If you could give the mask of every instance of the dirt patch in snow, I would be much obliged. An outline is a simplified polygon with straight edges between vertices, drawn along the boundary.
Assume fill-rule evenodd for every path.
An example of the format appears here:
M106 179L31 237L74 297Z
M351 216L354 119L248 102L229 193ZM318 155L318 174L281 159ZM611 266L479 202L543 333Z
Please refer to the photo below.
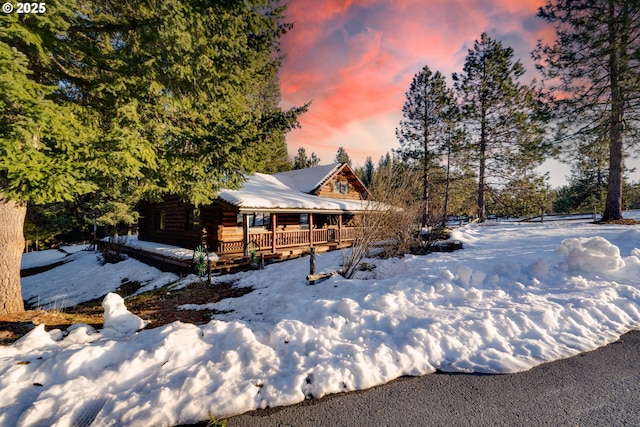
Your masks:
M209 310L178 310L179 306L187 304L204 304L216 302L226 298L238 297L250 292L252 288L236 288L230 283L218 283L210 285L205 282L198 282L178 290L171 290L164 288L130 297L126 297L137 290L138 285L134 282L125 284L116 292L125 298L125 303L128 309L134 314L149 322L147 329L161 326L176 321L195 324L205 324L215 317L216 312ZM84 323L89 324L96 328L101 328L103 323L103 310L101 306L102 297L74 307L51 311L37 310L30 310L20 313L0 316L0 345L5 345L14 342L39 324L44 324L47 330L56 329L66 330L70 325L77 323Z

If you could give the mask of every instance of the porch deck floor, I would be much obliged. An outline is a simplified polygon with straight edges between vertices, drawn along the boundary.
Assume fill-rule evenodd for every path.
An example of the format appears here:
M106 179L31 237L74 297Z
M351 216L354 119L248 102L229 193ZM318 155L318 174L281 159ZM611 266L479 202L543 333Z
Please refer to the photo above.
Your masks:
M181 274L188 274L194 272L194 267L191 259L178 258L145 250L141 248L135 248L124 246L123 252L135 259L153 266L161 270ZM253 269L252 261L246 257L241 253L218 254L218 261L210 261L210 268L213 273L229 273ZM269 250L265 250L258 253L258 257L262 256L266 263L282 261L309 255L309 248L292 247L290 248L280 248L274 254ZM351 242L340 244L323 244L315 245L314 247L318 253L349 247Z

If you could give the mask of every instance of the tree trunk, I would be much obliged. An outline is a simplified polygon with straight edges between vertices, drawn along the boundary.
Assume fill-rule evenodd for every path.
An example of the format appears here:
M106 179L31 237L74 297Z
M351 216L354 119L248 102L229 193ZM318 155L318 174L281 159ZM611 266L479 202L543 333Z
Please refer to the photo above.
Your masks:
M424 228L428 225L429 219L428 221L429 211L429 188L428 173L426 164L428 160L426 158L426 152L425 157L423 168L423 183L422 206L421 223L421 227Z
M485 182L486 158L486 149L487 141L485 117L485 114L483 110L481 121L480 141L479 154L479 165L478 188L478 218L479 222L484 222L486 217L485 200L485 189L486 191Z
M429 157L428 148L429 130L426 113L423 134L423 140L424 138L423 147L424 152L423 163L423 177L422 175L423 183L422 206L421 227L424 228L428 225L429 221L429 190L428 167Z
M447 150L447 163L446 167L445 188L445 197L443 207L443 211L442 227L446 229L448 212L449 198L450 176L451 149L451 147L448 143Z
M623 119L623 102L620 84L619 83L620 60L618 50L623 49L619 42L616 27L618 24L615 19L613 3L609 1L609 32L610 50L609 59L611 95L610 130L609 153L609 170L607 196L606 201L605 210L603 214L602 221L612 221L622 219L622 189L623 155L622 127Z
M24 312L24 305L21 292L20 277L20 269L22 252L25 243L23 231L24 221L26 213L26 204L13 201L5 198L0 194L0 315L5 314Z

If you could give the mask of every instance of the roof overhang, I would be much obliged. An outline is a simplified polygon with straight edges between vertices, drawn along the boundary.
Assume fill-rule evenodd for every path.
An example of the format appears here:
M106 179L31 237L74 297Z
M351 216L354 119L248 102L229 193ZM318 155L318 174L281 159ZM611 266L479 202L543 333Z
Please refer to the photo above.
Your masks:
M249 214L254 213L281 213L306 214L310 213L317 214L359 214L367 211L370 209L333 209L311 208L266 207L252 206L237 206L219 199L215 201L215 203L227 209L240 213L245 213Z

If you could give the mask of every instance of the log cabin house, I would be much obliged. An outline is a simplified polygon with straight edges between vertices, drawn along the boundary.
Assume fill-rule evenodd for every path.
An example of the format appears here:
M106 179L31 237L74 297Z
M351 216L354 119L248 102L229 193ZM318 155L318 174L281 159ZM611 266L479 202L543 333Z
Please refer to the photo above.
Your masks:
M365 210L369 192L348 164L331 164L269 175L259 173L249 177L247 182L239 190L223 190L212 204L198 208L182 202L176 197L166 197L162 203L141 202L138 207L140 215L138 239L190 248L206 243L207 250L223 258L246 256L249 246L260 249L263 254L292 255L303 253L313 246L323 250L351 245L356 235L357 216Z

